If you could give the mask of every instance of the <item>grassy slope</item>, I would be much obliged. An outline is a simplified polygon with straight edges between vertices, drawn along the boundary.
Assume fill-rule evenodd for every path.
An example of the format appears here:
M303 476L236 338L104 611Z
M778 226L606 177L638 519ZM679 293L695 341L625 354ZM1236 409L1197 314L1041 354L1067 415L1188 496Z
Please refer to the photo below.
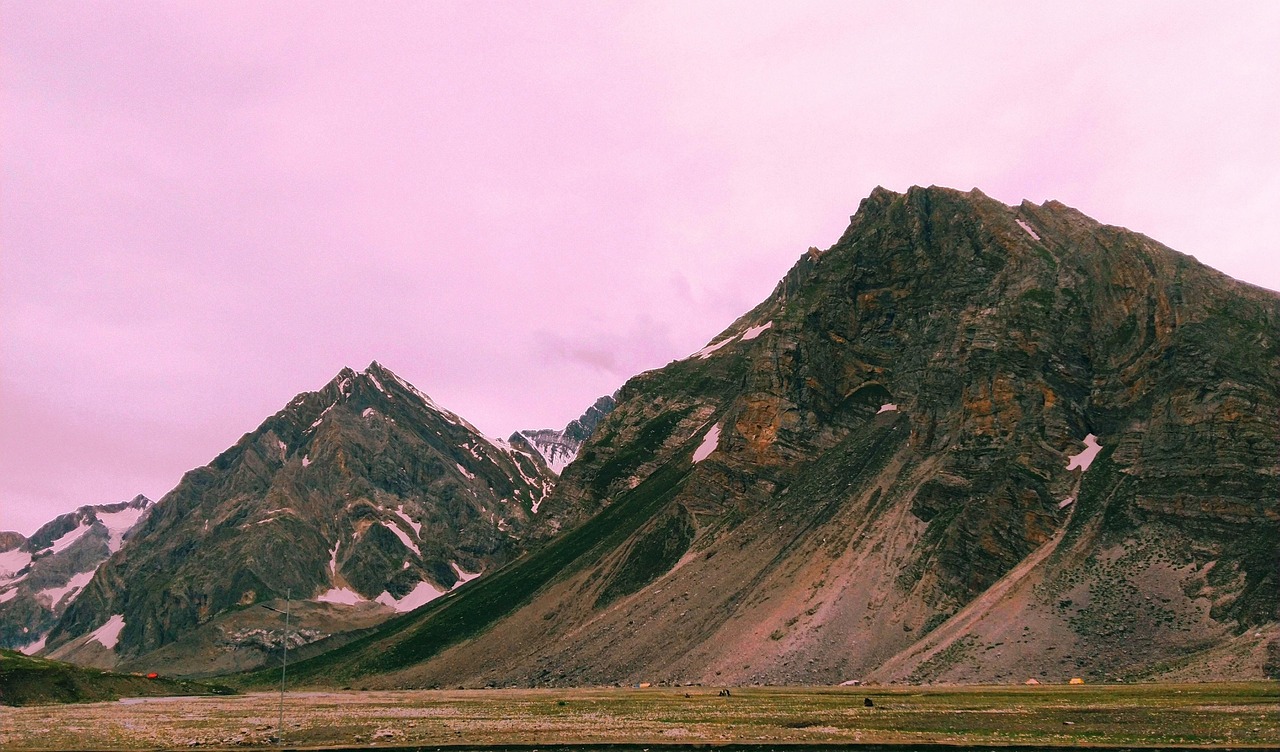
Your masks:
M112 673L47 659L27 656L11 650L0 650L0 704L12 706L104 701L128 697L225 694L232 693L228 688L166 678L148 679L142 676Z

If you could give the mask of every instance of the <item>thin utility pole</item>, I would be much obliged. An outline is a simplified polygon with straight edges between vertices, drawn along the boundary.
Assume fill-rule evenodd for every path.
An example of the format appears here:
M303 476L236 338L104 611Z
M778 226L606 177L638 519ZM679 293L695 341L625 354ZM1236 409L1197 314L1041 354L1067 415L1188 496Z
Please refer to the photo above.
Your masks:
M279 745L284 746L284 732L283 719L285 684L287 664L287 658L291 594L291 590L287 588L286 595L285 626L283 645L281 683L280 690L278 732L277 736Z

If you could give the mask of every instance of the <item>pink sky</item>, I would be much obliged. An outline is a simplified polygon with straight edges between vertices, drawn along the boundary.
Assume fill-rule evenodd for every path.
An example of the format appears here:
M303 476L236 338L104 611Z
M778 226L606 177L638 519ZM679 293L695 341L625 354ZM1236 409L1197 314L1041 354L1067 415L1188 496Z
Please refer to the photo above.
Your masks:
M299 392L319 388L341 368L377 359L492 435L563 424L632 375L691 353L764 296L807 246L829 247L874 185L976 187L1006 202L1060 200L1101 220L1140 231L1239 278L1280 290L1275 218L1280 214L1280 4L1274 3L711 3L3 2L0 18L0 528L25 532L75 506L164 494L192 467L203 465Z

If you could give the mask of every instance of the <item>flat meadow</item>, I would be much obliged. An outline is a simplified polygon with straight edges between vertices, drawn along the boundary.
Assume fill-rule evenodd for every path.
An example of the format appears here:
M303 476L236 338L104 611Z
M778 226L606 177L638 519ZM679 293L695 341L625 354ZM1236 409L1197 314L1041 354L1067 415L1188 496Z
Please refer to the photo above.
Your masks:
M392 747L448 747L460 750L508 746L603 745L750 745L762 748L855 745L947 745L1280 748L1280 683L1260 682L1236 684L929 687L732 687L730 697L711 687L360 691L287 693L284 700L285 744L291 748ZM128 699L114 702L5 708L0 726L0 749L9 750L85 749L118 750L255 748L275 745L280 695L263 692L235 696Z

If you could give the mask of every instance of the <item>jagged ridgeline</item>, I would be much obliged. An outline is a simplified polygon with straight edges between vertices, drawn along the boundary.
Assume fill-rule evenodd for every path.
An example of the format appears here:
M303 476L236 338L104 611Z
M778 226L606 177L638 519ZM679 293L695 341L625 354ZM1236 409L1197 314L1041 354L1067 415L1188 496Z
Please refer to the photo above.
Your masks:
M302 611L294 639L312 643L417 608L524 552L528 531L555 478L541 455L531 447L489 438L376 362L360 373L345 369L320 391L303 393L206 466L188 472L133 531L128 542L87 581L47 637L49 655L99 666L146 670L160 662L172 673L204 675L248 668L267 660L279 639L279 616L254 604L269 603L280 609L288 592Z
M1235 678L1280 673L1277 476L1280 472L1280 296L1224 276L1137 233L1100 224L1059 202L1009 207L977 192L914 188L903 195L879 189L866 199L835 246L805 253L769 297L692 356L631 379L543 505L530 533L541 545L519 561L298 669L305 682L385 686L570 685L614 682L833 683L851 679L934 682L1142 678Z

